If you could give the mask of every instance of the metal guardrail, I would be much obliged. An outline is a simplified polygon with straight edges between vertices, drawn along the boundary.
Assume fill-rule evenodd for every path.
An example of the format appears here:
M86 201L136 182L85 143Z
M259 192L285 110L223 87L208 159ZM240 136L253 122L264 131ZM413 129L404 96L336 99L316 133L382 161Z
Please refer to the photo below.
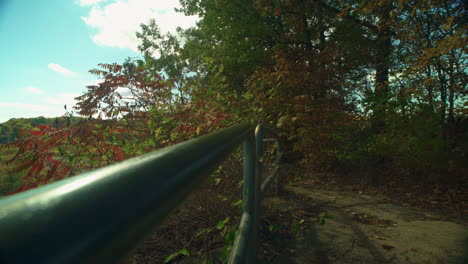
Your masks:
M276 171L260 186L261 163L259 159L263 152L263 134L273 132L260 125L254 130L250 124L240 124L220 131L184 142L115 164L31 190L0 199L0 263L116 263L128 257L136 245L161 224L164 218L174 209L201 183L203 178L211 174L221 163L240 143L244 142L244 208L238 233L228 263L255 263L258 241L257 237L261 198L271 180L278 175ZM278 148L277 162L279 162L280 149Z
M261 124L255 128L255 142L250 138L244 142L244 187L244 208L240 223L239 228L231 253L228 264L234 264L246 263L250 264L256 262L256 258L258 246L258 232L260 213L260 203L269 185L278 174L278 168L281 157L281 149L279 143L277 150L275 164L276 168L266 179L263 183L260 182L263 168L259 158L263 156L263 146L265 133L278 137L272 130Z

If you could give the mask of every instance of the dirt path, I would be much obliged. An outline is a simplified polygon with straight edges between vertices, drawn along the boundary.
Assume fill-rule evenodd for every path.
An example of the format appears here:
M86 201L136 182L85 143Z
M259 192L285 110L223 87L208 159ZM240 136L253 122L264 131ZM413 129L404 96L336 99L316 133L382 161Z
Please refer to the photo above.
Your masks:
M468 263L468 226L460 220L456 221L449 221L442 215L408 206L394 204L384 196L372 196L347 192L339 192L320 190L304 184L286 185L286 190L290 195L278 198L268 198L269 202L275 204L274 208L281 208L284 215L300 212L303 218L299 223L301 227L301 235L288 243L286 253L276 259L275 263L337 263L341 264L350 263L426 263L430 264L461 263ZM317 213L326 212L333 217L326 220L326 224L322 226L318 225L315 221Z

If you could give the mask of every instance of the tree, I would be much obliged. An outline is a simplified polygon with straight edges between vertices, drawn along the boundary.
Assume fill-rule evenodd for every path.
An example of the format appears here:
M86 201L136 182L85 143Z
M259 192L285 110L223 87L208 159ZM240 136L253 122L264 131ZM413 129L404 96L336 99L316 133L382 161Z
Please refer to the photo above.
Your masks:
M241 120L266 123L277 128L288 154L299 153L306 167L313 171L342 166L351 167L395 168L395 174L421 174L436 171L447 171L454 166L460 168L462 158L468 146L464 143L466 119L466 62L465 5L460 1L431 0L427 1L393 0L365 1L343 0L274 0L183 0L180 12L201 17L195 28L179 31L174 35L161 33L155 20L143 25L137 36L143 42L139 47L144 56L143 60L128 59L122 64L100 64L101 68L89 71L104 80L98 85L88 87L88 91L80 97L76 112L88 117L89 121L63 128L65 141L59 144L76 147L65 152L81 155L93 152L100 155L84 158L94 162L98 166L183 140ZM19 152L25 155L37 151L30 143ZM120 156L109 156L106 152L113 148ZM45 135L62 132L44 130Z
M199 100L194 95L190 104L181 105L180 101L174 99L171 91L172 87L157 73L156 69L145 61L128 59L122 64L98 64L102 69L94 69L89 72L98 76L103 80L98 84L89 86L87 92L76 98L78 102L74 108L77 114L89 117L85 119L79 119L72 122L71 113L66 116L67 121L58 126L54 125L38 125L34 128L25 131L25 135L3 147L16 147L18 150L15 156L6 163L15 165L11 173L27 171L22 184L15 192L21 191L81 173L88 170L100 167L186 140L196 135L204 134L232 124L228 115L220 111L215 103L202 101L210 98L203 96L203 100Z
M168 80L177 92L177 96L183 106L190 97L189 82L191 72L188 64L186 60L179 40L180 36L172 35L168 33L164 35L160 33L160 30L153 18L147 25L143 24L141 26L141 32L137 32L137 36L142 42L138 49L144 54L146 64L150 64L151 68L167 76Z

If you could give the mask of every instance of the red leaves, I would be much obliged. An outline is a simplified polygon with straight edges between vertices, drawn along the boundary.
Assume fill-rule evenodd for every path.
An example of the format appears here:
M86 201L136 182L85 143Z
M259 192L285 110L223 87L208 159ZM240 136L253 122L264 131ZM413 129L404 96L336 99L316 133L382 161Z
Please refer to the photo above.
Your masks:
M26 170L28 171L22 180L23 182L19 188L13 193L26 190L37 186L38 185L47 183L58 175L58 169L61 173L68 172L64 169L67 165L57 159L56 156L58 155L57 150L64 142L68 137L69 128L63 127L56 128L52 125L37 125L34 129L26 131L31 135L13 142L14 145L18 147L18 150L15 156L9 161L15 166L9 173L16 173Z
M191 102L185 105L173 101L172 89L158 74L150 73L147 69L134 65L126 70L124 66L116 64L99 64L104 69L91 71L104 79L100 84L87 87L87 92L81 96L77 97L78 103L74 108L81 115L90 117L58 128L46 125L41 125L27 132L27 136L13 143L20 149L13 159L19 169L29 171L23 179L23 183L17 191L21 191L31 188L102 166L121 161L127 158L186 140L212 131L222 127L230 117L220 110L221 106L211 102L202 96L192 98ZM108 116L108 119L92 118L97 116Z
M34 136L42 136L44 134L43 131L41 131L31 130L31 134Z
M59 171L58 175L60 179L66 178L65 177L69 174L67 173L71 170L70 169L69 167L65 167Z
M158 105L162 102L170 101L171 91L171 87L163 82L161 76L149 72L147 68L138 66L131 62L126 62L123 66L115 63L111 64L97 64L105 70L91 70L90 72L104 79L99 85L92 86L88 86L88 91L83 95L78 97L80 101L75 107L80 115L89 116L98 113L111 118L132 115L142 111L146 113L150 106Z
M125 153L126 152L122 150L121 147L117 146L113 146L112 148L111 146L112 153L113 151L113 157L115 160L116 161L120 161L124 160Z

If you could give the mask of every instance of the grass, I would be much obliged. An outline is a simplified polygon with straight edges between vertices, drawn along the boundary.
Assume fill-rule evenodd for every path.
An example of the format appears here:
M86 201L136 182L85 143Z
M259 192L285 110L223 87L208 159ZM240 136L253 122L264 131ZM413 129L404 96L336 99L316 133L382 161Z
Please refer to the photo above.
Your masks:
M242 179L242 159L238 156L233 156L223 162L222 167L205 180L197 191L196 191L181 205L172 213L161 227L150 235L135 251L130 263L146 264L153 263L172 263L223 263L222 259L229 253L225 248L233 242L230 235L235 233L240 218L239 206L235 205L236 201L241 197L242 190L239 183ZM169 261L168 256L178 255ZM183 254L176 254L183 251Z

